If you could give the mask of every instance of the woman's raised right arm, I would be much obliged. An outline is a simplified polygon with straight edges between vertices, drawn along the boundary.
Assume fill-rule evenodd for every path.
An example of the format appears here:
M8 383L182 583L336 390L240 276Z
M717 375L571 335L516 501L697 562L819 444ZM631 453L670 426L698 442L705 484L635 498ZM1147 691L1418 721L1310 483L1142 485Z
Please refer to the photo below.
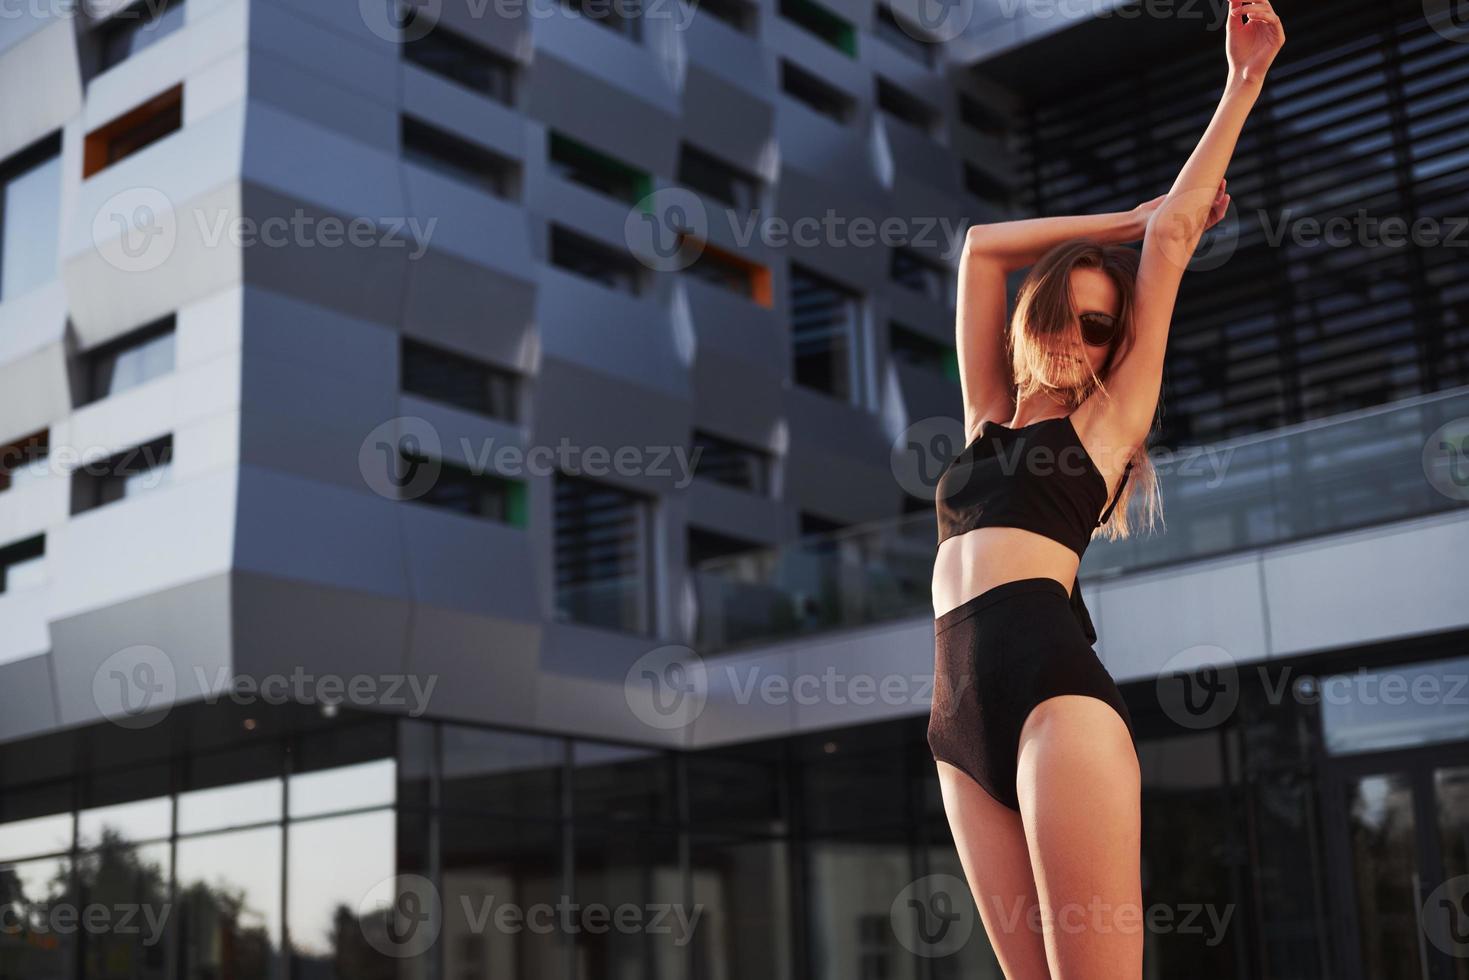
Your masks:
M1244 124L1260 93L1266 71L1284 42L1284 29L1267 0L1231 0L1227 34L1228 78L1222 98L1206 130L1161 205L1153 213L1144 236L1134 300L1135 344L1114 370L1107 384L1114 398L1105 426L1105 441L1124 449L1141 443L1151 427L1161 389L1163 362L1180 279L1204 231L1222 216L1230 200L1224 189L1224 174Z

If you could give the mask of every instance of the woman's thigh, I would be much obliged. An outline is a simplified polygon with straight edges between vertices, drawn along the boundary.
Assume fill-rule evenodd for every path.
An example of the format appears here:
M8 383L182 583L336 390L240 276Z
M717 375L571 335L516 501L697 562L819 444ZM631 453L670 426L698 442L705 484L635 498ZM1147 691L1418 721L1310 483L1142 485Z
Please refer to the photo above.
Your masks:
M986 932L1007 980L1049 980L1035 881L1032 873L1027 839L1019 813L1000 803L964 772L941 760L937 765L945 809L960 861Z
M1068 694L1048 698L1029 713L1021 729L1017 766L1017 789L1032 871L1043 919L1045 945L1053 980L1141 980L1144 941L1140 873L1140 773L1134 743L1117 709L1095 696Z

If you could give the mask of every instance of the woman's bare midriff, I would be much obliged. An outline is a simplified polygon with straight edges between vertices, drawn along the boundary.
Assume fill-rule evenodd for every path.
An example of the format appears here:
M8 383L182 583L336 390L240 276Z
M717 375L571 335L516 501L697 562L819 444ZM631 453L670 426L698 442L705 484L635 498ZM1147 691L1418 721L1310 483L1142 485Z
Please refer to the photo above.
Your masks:
M1039 533L1012 527L983 527L950 537L939 545L935 561L932 585L934 612L937 617L992 588L1009 581L1033 577L1053 578L1070 592L1081 561L1070 548Z

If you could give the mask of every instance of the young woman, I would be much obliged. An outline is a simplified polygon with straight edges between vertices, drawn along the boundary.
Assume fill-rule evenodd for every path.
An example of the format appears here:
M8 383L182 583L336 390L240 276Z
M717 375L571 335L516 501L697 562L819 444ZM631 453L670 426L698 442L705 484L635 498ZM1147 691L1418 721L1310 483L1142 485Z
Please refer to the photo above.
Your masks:
M936 490L940 544L933 576L936 641L936 681L928 738L937 764L948 821L982 920L1008 980L1139 980L1144 946L1140 872L1140 775L1132 722L1115 684L1091 647L1096 637L1075 580L1081 557L1095 529L1106 523L1113 539L1129 533L1128 499L1141 489L1149 526L1159 514L1156 479L1145 449L1159 399L1167 336L1181 276L1203 232L1223 216L1230 202L1223 174L1285 33L1268 0L1229 0L1226 85L1212 121L1167 194L1125 213L1010 221L970 229L961 261L957 327L967 446L945 471ZM1012 323L1006 324L1006 273L1028 266ZM1142 239L1140 253L1121 244Z

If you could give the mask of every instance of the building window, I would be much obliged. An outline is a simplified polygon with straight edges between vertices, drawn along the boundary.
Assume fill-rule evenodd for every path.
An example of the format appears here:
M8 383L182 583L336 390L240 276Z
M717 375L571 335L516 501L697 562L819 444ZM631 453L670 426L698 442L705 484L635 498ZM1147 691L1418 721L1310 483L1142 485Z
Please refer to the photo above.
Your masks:
M690 526L688 530L687 555L688 568L696 572L707 563L713 561L718 562L743 554L764 549L760 543Z
M157 142L180 129L183 123L183 85L179 84L88 134L84 142L83 178L88 178Z
M513 373L449 351L405 338L401 348L401 388L405 392L513 423L517 419L518 377Z
M87 353L83 360L83 377L81 383L82 404L88 404L123 392L171 372L175 366L175 317L170 315Z
M72 514L78 514L158 488L170 481L172 461L172 436L168 435L144 445L123 451L99 462L84 463L73 472Z
M640 293L643 285L643 268L631 255L570 231L560 226L552 225L550 231L550 259L552 264L578 275L595 281L610 288L636 295Z
M681 146L678 167L678 181L685 186L740 211L749 211L759 207L760 180L711 154L686 143Z
M36 586L44 582L45 535L38 535L0 548L0 594Z
M696 258L685 270L687 274L736 293L753 301L766 308L773 306L771 274L767 268L703 242Z
M860 301L858 294L837 283L793 263L790 274L793 369L795 383L843 399L851 400L855 394L857 336Z
M563 4L571 11L617 33L634 42L641 41L641 0L562 0Z
M894 322L890 324L889 350L894 361L928 372L942 375L952 381L959 381L957 355L954 347L931 338L917 331Z
M514 105L517 66L515 62L440 25L436 25L427 34L404 44L404 57L410 62L469 89L506 105Z
M945 265L909 249L895 248L892 253L890 275L892 281L936 301L941 301L945 298L950 277L949 269Z
M963 170L963 183L966 190L976 197L1004 207L1008 202L1010 192L1008 187L976 165L965 160L962 164Z
M42 431L0 447L0 493L22 486L46 472L49 453L49 431Z
M887 4L878 4L873 28L875 35L893 47L926 66L932 67L936 64L939 45L919 39L922 32L918 28L906 26L900 22L895 13Z
M489 474L477 473L461 466L444 461L435 461L439 468L437 477L428 491L411 499L416 502L521 528L527 527L528 502L525 483ZM403 464L410 473L418 467L431 462L425 457L402 452Z
M886 114L931 135L936 135L940 127L940 116L935 108L883 78L879 77L876 83L876 102L879 109Z
M515 161L413 117L403 116L401 120L401 139L405 161L418 165L501 198L513 198L517 193L519 167Z
M95 32L98 56L98 73L104 72L183 27L186 19L183 0L141 0L109 17Z
M1003 118L970 95L958 93L959 120L973 130L992 137L1002 137L1006 135L1007 127Z
M648 174L588 146L556 132L551 132L549 138L549 159L553 173L562 178L580 184L629 204L635 204L653 192L653 182Z
M803 103L816 112L829 117L838 122L845 124L855 115L856 100L850 95L787 61L781 60L781 75L782 89L786 94Z
M590 480L558 473L555 486L555 559L557 616L565 620L637 633L650 633L653 628L651 576L651 505L645 497Z
M731 441L704 431L695 431L693 445L695 456L695 476L761 495L767 495L770 491L771 456L767 452Z
M811 0L780 0L779 9L781 16L802 27L850 57L855 57L857 49L857 35L853 24Z
M699 0L689 5L695 9L695 15L708 14L744 34L755 35L758 22L758 11L755 5L744 0Z
M0 164L0 301L14 298L55 279L57 267L61 171L59 133L36 143Z

